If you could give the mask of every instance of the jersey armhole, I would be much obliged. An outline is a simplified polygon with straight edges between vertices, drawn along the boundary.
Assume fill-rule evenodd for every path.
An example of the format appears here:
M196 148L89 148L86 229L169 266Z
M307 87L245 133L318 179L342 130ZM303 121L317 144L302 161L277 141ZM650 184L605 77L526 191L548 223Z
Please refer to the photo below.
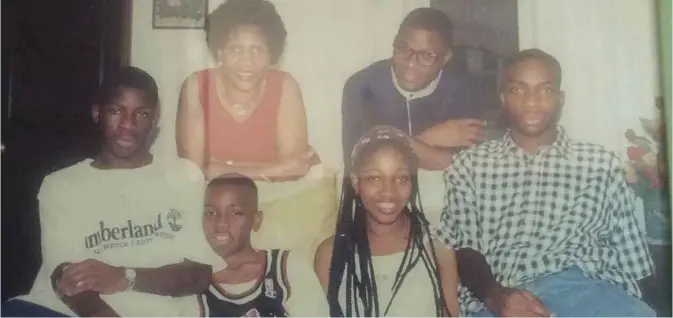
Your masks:
M206 313L205 306L206 306L203 294L200 294L196 295L197 300L198 312L198 317L206 317Z
M284 302L286 302L290 299L291 295L291 286L288 278L287 269L287 262L290 251L283 251L281 255L281 267L280 276L282 282L285 287L286 291L285 290Z

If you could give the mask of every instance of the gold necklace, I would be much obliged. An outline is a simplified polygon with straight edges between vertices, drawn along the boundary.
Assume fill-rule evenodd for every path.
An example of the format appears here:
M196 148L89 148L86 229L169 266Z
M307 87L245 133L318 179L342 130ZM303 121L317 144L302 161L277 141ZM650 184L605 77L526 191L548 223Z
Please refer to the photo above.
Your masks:
M236 115L241 116L242 116L246 115L250 108L253 108L248 105L244 104L232 104L232 106Z
M222 79L216 76L215 80L216 90L217 96L221 103L225 105L231 105L228 107L224 106L231 109L235 115L240 117L244 116L250 112L254 108L257 106L255 103L248 102L244 103L228 103L224 93L226 90L224 83L222 83ZM265 86L265 82L261 85Z

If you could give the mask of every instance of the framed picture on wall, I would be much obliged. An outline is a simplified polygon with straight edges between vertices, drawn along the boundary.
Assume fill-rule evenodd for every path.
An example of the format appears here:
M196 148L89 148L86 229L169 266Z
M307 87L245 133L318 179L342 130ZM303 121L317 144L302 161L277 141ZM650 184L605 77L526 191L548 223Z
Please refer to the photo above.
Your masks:
M204 28L206 16L208 12L208 0L153 0L153 18L152 16L153 29L200 29Z

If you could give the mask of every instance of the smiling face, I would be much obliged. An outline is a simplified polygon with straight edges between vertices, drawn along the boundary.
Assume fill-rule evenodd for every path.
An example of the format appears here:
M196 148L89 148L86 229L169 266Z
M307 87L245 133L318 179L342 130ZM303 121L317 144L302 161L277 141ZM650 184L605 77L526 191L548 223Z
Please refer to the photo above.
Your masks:
M506 109L510 119L510 128L517 134L530 138L536 138L555 131L555 125L565 100L564 93L560 90L556 72L550 65L537 58L527 58L511 66L507 71L507 83L504 91L501 95L501 100Z
M402 152L392 145L384 145L371 153L363 161L358 172L350 175L352 185L359 195L368 214L368 221L383 225L389 225L398 221L411 197L412 189L411 173L408 161Z
M257 231L261 223L262 216L257 207L257 192L249 186L241 185L213 185L208 187L205 200L202 224L205 236L212 249L225 260L232 255L251 247L250 239L252 231Z
M151 105L146 102L146 95L142 90L133 88L122 87L118 88L116 93L109 103L102 105L95 105L93 108L93 116L94 120L101 128L103 132L103 152L108 156L112 156L117 159L126 160L132 160L143 157L147 154L148 150L146 145L149 134L156 124L156 119L158 111L156 105Z
M218 58L221 63L220 68L229 84L238 90L247 92L255 88L260 84L271 64L271 54L267 42L266 36L259 27L252 25L242 25L233 29L225 40L223 45L218 52Z
M450 53L448 48L437 31L420 28L407 27L402 29L395 39L393 58L393 71L399 86L407 91L414 92L422 89L426 87L435 79L450 57Z

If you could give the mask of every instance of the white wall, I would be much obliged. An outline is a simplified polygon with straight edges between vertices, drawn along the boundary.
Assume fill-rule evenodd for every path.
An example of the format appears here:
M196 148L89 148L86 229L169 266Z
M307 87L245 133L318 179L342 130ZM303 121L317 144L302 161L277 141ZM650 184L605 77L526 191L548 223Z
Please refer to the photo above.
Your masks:
M300 84L304 95L309 127L309 139L326 164L335 168L341 167L341 122L340 103L343 84L347 77L359 69L376 60L388 57L392 49L392 40L403 17L414 8L429 5L429 0L273 0L286 25L288 36L286 48L280 67L293 74ZM213 64L205 45L205 34L203 30L152 30L152 0L138 0L133 2L133 15L131 63L149 72L157 80L161 90L162 110L161 133L153 151L159 156L175 156L175 115L179 88L183 80L193 72ZM213 9L223 1L210 0L209 10Z

